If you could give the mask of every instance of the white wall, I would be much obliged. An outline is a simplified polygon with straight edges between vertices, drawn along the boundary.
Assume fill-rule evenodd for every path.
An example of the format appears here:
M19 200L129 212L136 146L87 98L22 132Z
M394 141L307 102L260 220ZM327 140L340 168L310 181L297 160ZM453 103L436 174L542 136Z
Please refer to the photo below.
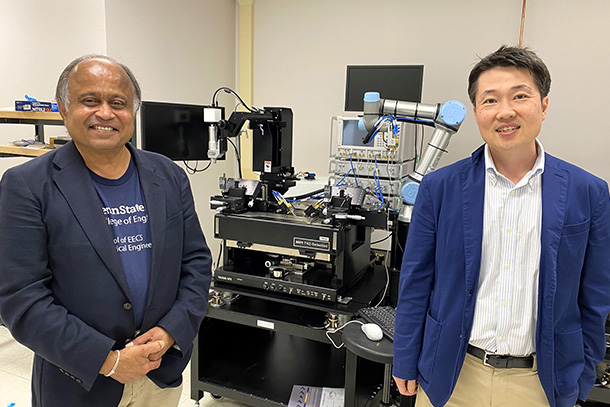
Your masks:
M343 114L346 64L424 64L423 102L433 103L456 99L467 105L468 117L449 145L449 154L442 158L439 165L445 165L468 155L481 143L466 90L468 73L479 58L497 49L502 44L518 45L522 2L515 0L469 0L457 2L452 0L421 1L415 0L333 0L285 1L255 0L254 63L254 105L290 106L294 112L294 165L296 169L327 173L330 119L332 115ZM610 93L610 83L607 78L610 55L604 47L610 35L607 18L610 14L610 2L603 0L576 2L568 0L539 0L527 3L524 41L546 61L553 79L548 115L540 138L547 151L583 167L610 181L610 139L603 129L606 113L605 97Z
M81 55L88 53L106 53L106 44L104 10L104 0L81 1L77 0L65 0L50 2L43 2L35 0L24 0L18 1L0 0L0 53L3 61L0 65L0 108L14 109L14 100L23 100L25 94L49 102L54 96L58 77L68 62ZM22 138L30 139L35 135L34 126L26 125L0 124L0 144L7 144ZM26 161L26 158L0 158L0 174L10 167ZM65 134L64 126L45 126L45 135Z
M0 68L0 107L10 107L25 93L48 101L54 96L55 86L60 73L71 60L84 54L95 53L107 54L129 66L139 79L145 100L200 104L210 104L214 90L222 86L235 87L235 2L231 0L175 0L171 2L156 0L149 1L143 0L59 0L48 2L33 0L0 0L0 55L4 56ZM197 209L204 231L214 253L219 249L213 239L212 220L213 214L209 209L209 196L219 193L218 176L225 172L230 176L234 175L234 155L231 151L228 160L211 167L208 171L190 177ZM33 126L1 124L0 129L0 144L6 144L16 139L33 136ZM26 158L0 158L0 175L7 168L27 160ZM44 131L50 135L56 129L47 126ZM225 100L232 106L233 100Z
M104 0L65 0L49 1L27 0L14 1L10 0L0 0L0 54L2 58L0 65L0 108L14 108L14 100L23 100L25 94L44 101L50 101L54 96L58 77L68 62L81 55L88 53L105 53L106 47L104 12ZM7 144L19 138L32 138L34 134L34 126L13 125L1 124L0 129L0 144ZM44 128L48 135L64 133L63 128L56 126Z
M106 0L106 15L108 52L134 70L142 86L144 100L150 100L200 104L210 104L214 91L221 86L233 86L235 82L235 2L230 0L176 0L169 2L165 0Z
M175 0L170 2L163 0L106 0L106 16L108 53L130 67L138 78L143 92L143 100L199 104L210 104L215 90L222 86L235 87L235 34L236 30L235 19L236 8L234 0ZM230 150L227 161L220 161L205 172L189 176L194 196L196 209L206 237L214 254L218 254L218 244L213 238L213 213L210 209L209 197L219 193L218 178L224 173L231 177L235 175L234 153ZM228 102L227 106L233 106L233 100L220 99L220 103ZM200 161L200 167L207 165Z

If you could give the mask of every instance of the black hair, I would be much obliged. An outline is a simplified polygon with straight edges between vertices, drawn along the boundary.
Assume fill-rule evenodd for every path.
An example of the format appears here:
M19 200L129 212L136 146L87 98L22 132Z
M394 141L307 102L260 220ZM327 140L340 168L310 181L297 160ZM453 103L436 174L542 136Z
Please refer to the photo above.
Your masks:
M541 99L544 99L550 91L551 77L546 65L534 52L527 48L520 48L511 46L503 45L496 51L481 59L470 72L468 82L468 95L474 107L478 87L478 79L482 73L497 67L514 67L520 69L525 69L531 73L541 95Z

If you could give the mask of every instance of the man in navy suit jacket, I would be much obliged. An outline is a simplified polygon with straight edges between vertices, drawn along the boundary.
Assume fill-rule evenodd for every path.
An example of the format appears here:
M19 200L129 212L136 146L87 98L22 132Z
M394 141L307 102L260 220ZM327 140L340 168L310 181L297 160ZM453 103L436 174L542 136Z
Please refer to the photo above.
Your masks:
M211 257L196 214L189 182L183 170L163 156L135 149L129 144L141 98L139 85L129 69L106 56L85 56L70 63L60 77L57 90L58 106L73 142L5 172L0 186L0 311L4 322L15 338L35 352L32 379L32 406L44 407L176 406L180 397L181 375L190 358L193 341L206 311L211 273Z
M472 70L469 79L469 95L474 107L474 115L485 144L470 157L426 175L421 184L414 208L402 265L394 343L394 375L401 394L417 394L416 406L539 406L572 407L580 399L586 399L595 381L595 368L605 354L604 326L610 307L610 199L607 183L579 168L545 153L537 138L547 111L550 76L544 63L530 50L504 46L480 61Z

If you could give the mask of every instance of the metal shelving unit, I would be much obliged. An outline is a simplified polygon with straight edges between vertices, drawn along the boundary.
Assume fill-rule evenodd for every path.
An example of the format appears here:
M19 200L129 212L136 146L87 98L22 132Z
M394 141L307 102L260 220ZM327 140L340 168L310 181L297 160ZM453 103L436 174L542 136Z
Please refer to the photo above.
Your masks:
M44 125L63 125L63 120L59 113L49 112L34 112L12 111L0 111L0 123L17 124L29 124L35 126L35 141L44 141Z

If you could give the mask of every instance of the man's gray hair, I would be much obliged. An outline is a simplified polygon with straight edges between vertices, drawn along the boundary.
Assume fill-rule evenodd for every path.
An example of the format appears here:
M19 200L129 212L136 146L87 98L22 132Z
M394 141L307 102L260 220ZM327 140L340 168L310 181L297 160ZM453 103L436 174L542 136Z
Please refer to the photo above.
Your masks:
M101 59L109 61L118 65L123 69L131 81L133 98L133 113L136 114L139 109L141 102L141 89L135 76L129 68L123 64L118 62L112 58L101 54L92 54L79 57L68 64L61 74L58 81L56 89L56 100L64 106L67 111L69 108L69 97L68 78L70 73L77 65L86 60L95 59Z

